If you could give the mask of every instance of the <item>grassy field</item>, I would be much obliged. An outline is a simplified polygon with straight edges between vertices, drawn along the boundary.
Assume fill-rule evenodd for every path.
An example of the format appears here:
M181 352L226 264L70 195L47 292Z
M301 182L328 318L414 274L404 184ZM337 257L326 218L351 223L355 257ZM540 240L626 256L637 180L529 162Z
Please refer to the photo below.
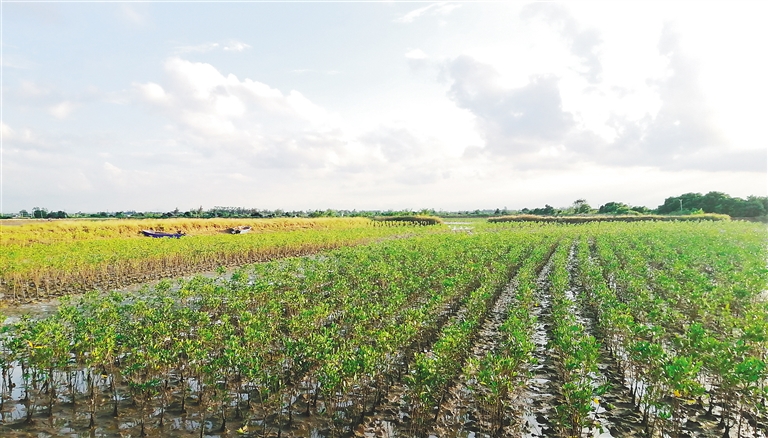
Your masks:
M363 218L321 218L317 219L268 219L258 220L196 219L83 221L42 221L16 226L3 226L0 259L0 291L3 295L1 301L9 303L43 299L68 293L85 292L94 289L105 290L148 281L264 261L282 257L304 255L339 247L369 242L373 240L423 232L428 229L412 222L376 222ZM143 229L174 232L178 230L188 235L180 239L156 239L145 237L139 232ZM226 232L229 228L245 225L253 227L250 233L233 235Z
M29 245L88 240L126 238L141 238L141 230L151 230L167 232L181 232L191 236L200 236L221 234L234 227L241 226L250 226L254 232L308 230L306 229L329 230L371 227L371 220L364 218L316 218L234 219L219 218L215 219L132 219L88 220L7 220L0 222L0 246Z

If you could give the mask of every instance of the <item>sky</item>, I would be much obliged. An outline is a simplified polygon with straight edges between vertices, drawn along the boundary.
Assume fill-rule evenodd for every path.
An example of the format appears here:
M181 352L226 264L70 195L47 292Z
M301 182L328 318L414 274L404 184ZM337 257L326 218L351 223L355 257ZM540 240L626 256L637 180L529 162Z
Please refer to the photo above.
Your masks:
M768 67L764 58L766 2L578 2L356 2L250 3L104 2L2 2L2 213L40 207L55 211L163 211L230 206L267 209L470 209L566 206L585 198L594 208L611 200L655 208L668 197L690 192L720 191L739 197L768 195L768 156L764 126L768 117Z

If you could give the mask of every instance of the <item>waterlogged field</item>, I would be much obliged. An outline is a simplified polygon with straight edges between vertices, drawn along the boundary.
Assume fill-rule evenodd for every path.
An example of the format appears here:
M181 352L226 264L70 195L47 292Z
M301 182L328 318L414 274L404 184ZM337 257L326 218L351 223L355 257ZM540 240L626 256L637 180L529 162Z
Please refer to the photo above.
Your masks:
M574 225L498 224L463 224L460 230L427 233L246 266L228 276L164 282L136 293L89 294L63 300L56 313L42 319L25 318L3 327L0 336L2 436L129 436L410 437L565 437L588 436L611 437L765 437L767 433L768 276L765 226L727 221L702 223L602 223Z
M335 248L369 242L378 239L424 232L424 228L405 222L376 222L363 218L334 218L298 219L203 219L135 220L39 222L17 226L0 226L0 303L26 303L70 293L80 293L96 289L106 290L149 281L211 270L221 266L230 267L283 257L304 255ZM180 239L152 239L141 235L142 229L173 232L180 231L188 235ZM233 226L251 225L251 233L234 235L227 232Z

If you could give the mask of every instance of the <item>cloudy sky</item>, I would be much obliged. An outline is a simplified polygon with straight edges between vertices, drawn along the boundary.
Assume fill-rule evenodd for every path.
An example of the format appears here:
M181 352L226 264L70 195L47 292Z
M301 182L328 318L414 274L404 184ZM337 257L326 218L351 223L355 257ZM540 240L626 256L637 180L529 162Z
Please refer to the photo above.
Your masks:
M294 209L507 208L568 205L584 197L595 207L611 200L655 207L670 195L717 190L736 196L767 195L766 121L768 117L768 74L763 53L768 30L763 21L768 8L759 2L413 3L2 3L2 212L38 207L69 211L169 210L221 206Z

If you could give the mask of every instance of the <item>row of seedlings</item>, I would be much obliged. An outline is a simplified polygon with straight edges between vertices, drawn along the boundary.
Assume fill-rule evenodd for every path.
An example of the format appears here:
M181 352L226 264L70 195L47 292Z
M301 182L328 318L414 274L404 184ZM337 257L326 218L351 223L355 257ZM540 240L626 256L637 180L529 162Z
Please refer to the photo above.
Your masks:
M478 404L481 417L486 419L487 426L484 431L492 436L502 436L507 426L516 431L519 425L513 418L520 417L520 412L514 413L512 408L520 405L519 396L530 375L530 369L535 360L533 353L535 346L532 340L536 319L530 312L537 305L534 294L538 274L551 255L555 247L551 244L539 244L518 271L513 283L514 297L503 322L498 329L498 337L495 349L478 358L472 358L466 365L464 374Z
M359 321L349 321L342 326L345 354L346 360L335 363L338 377L336 385L321 384L326 399L337 398L336 407L343 406L347 408L335 410L335 416L346 430L362 421L364 417L374 411L385 394L388 387L403 374L403 366L408 364L413 350L430 342L430 338L449 315L466 304L472 290L484 281L483 271L498 254L488 250L483 239L462 237L461 240L474 243L462 249L463 268L458 272L437 271L433 277L442 282L427 287L430 295L417 306L382 324L367 325ZM516 260L523 252L504 246L511 260ZM446 294L452 290L459 290L461 294ZM361 310L368 304L361 303ZM325 367L324 372L330 371Z
M560 381L560 401L555 408L555 424L561 435L571 437L582 436L585 430L589 432L594 428L600 428L595 416L599 406L599 397L607 389L605 385L597 381L599 352L600 344L588 331L578 316L570 287L571 281L569 266L571 246L576 244L569 242L559 246L554 254L552 268L549 274L549 282L552 301L552 321L551 336L549 348L554 358L555 367Z
M612 334L609 338L622 340L621 344L612 343L611 348L624 373L632 394L634 402L643 415L643 421L648 435L665 433L678 436L686 419L682 409L682 402L700 394L704 390L696 378L701 365L691 357L675 350L671 335L680 316L679 312L651 288L647 280L648 267L646 262L631 246L631 238L616 234L611 236L600 235L595 238L596 253L602 265L605 278L614 283L615 301L609 299L603 306L613 306L600 318L601 330Z
M411 411L410 432L416 435L423 434L437 419L442 405L454 380L458 377L463 368L464 362L470 351L477 332L496 299L512 277L514 265L510 259L511 252L498 259L489 267L485 268L483 273L484 281L471 294L462 313L445 326L430 350L419 353L415 355L410 373L406 376L407 396ZM537 246L550 246L544 241L536 242ZM498 242L498 238L492 236L494 240Z

